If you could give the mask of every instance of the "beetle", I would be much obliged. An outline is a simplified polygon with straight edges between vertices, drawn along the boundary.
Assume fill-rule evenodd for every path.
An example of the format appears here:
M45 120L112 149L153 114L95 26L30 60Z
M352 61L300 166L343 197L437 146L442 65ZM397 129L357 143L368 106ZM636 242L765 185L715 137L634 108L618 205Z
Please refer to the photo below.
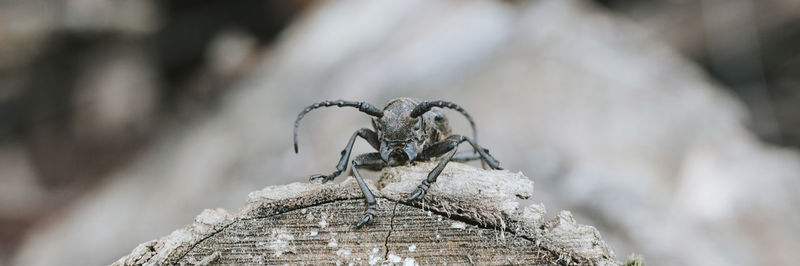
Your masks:
M333 180L346 169L355 140L360 137L366 140L377 152L361 154L352 160L352 171L366 200L367 209L361 221L356 224L356 229L371 221L376 214L376 199L360 175L358 169L378 171L388 166L406 165L415 162L439 159L439 163L434 168L408 198L408 202L422 197L450 161L466 161L480 159L493 169L501 170L499 163L487 150L478 145L475 124L470 115L461 107L451 102L443 101L422 101L412 98L398 98L389 101L382 110L366 102L346 101L342 100L317 102L307 107L299 113L294 125L294 151L298 153L297 134L300 121L308 112L321 107L352 107L371 116L374 131L367 128L362 128L353 133L342 152L335 171L328 175L316 174L309 178L310 183L318 179L323 183ZM451 129L442 108L446 108L456 110L466 117L472 127L473 138L451 134ZM456 154L457 148L463 142L469 143L475 151Z

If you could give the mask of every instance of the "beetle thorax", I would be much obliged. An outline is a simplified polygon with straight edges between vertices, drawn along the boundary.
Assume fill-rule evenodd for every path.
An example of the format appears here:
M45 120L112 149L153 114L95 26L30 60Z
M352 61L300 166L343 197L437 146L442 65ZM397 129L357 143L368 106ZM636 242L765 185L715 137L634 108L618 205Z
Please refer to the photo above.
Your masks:
M384 110L384 114L382 118L378 119L379 126L378 130L382 140L389 142L395 142L415 140L419 140L421 136L420 135L421 118L411 118L410 113L416 105L408 101L401 101L403 100L390 103Z

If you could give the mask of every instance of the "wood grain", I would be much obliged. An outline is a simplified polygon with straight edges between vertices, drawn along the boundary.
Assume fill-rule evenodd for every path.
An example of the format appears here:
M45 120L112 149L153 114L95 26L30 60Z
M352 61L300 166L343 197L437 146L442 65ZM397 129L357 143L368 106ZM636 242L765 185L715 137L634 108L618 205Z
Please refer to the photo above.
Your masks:
M351 227L363 216L363 200L347 200L324 204L268 217L240 220L233 223L224 230L200 242L184 257L180 259L180 263L199 261L217 252L223 254L214 262L224 264L302 264L312 262L316 264L372 264L385 262L431 264L548 264L543 254L550 254L547 250L536 246L534 242L507 232L481 227L400 203L380 199L378 213L380 218L368 228L356 229Z
M600 238L599 232L594 227L577 224L569 212L563 211L550 220L545 221L543 204L532 205L520 210L513 199L532 196L533 182L519 173L476 169L462 164L449 164L423 201L408 202L403 200L433 164L424 164L386 169L378 183L381 190L369 183L378 198L377 216L372 224L359 229L353 227L363 216L365 205L354 179L348 178L338 184L310 184L298 183L268 188L250 193L247 205L237 215L221 210L205 210L192 224L160 239L141 244L130 254L117 261L114 265L158 265L257 264L324 265L343 264L366 265L384 264L423 265L431 264L482 265L512 264L519 265L618 265L614 253Z

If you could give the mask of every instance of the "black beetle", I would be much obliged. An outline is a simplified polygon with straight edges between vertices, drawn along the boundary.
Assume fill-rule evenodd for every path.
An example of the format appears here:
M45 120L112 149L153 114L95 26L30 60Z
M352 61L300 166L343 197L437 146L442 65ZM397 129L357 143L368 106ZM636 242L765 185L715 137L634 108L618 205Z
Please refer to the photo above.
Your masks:
M377 152L358 155L352 162L352 170L364 195L368 206L365 216L356 226L358 228L369 222L375 216L376 200L359 173L358 169L380 170L384 167L403 165L418 161L424 161L440 158L438 165L429 173L427 177L411 194L409 201L423 197L429 187L437 178L449 161L465 161L481 159L493 169L500 169L499 162L490 155L488 150L478 145L474 135L472 139L459 135L451 135L451 129L441 108L453 109L464 115L472 126L473 134L476 133L475 125L470 115L462 108L454 103L443 101L422 101L411 98L398 98L391 101L381 110L366 102L345 101L343 100L319 102L309 106L299 113L294 126L294 150L298 153L297 130L300 121L307 113L316 108L333 106L344 107L353 107L373 117L372 122L375 131L365 128L359 129L354 133L341 153L341 157L335 171L329 175L316 174L310 177L310 181L319 179L324 183L332 180L346 169L356 137L364 138ZM466 140L473 148L474 152L456 153L458 145Z

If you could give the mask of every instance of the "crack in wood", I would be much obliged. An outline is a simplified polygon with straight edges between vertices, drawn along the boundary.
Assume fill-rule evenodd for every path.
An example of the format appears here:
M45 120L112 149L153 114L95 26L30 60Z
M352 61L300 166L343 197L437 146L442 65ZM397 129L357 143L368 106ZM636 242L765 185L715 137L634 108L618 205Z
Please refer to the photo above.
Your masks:
M237 222L238 218L230 223L224 226L199 240L191 245L184 253L179 256L178 257L174 262L176 262L180 261L189 254L191 250L204 241L223 231L230 226Z
M383 258L385 260L387 260L388 255L389 251L388 242L394 228L394 219L396 214L396 210L399 203L400 202L395 202L395 205L394 203L390 222L390 228L388 232L384 242L384 246L385 250Z

